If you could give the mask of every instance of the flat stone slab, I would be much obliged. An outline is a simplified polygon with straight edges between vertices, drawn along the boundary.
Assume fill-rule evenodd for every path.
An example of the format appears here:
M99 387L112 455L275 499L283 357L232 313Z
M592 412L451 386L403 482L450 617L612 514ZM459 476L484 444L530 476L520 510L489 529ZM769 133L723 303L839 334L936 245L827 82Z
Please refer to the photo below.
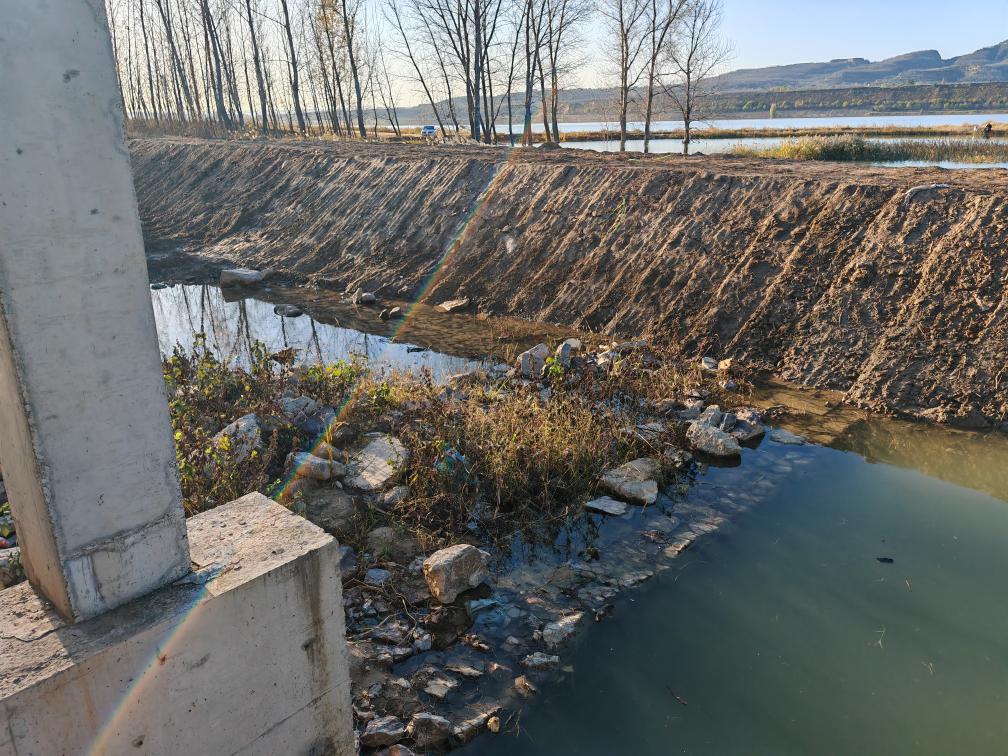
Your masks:
M621 498L629 502L648 505L656 501L658 493L657 479L661 473L660 464L654 458L641 458L624 464L612 470L606 472L601 479L603 486Z
M352 457L346 468L344 482L348 487L367 492L377 492L386 487L392 480L401 466L408 458L408 451L399 439L387 434L369 434L369 442L363 449Z
M627 504L607 496L603 496L585 503L585 508L591 511L617 516L625 514L628 508Z

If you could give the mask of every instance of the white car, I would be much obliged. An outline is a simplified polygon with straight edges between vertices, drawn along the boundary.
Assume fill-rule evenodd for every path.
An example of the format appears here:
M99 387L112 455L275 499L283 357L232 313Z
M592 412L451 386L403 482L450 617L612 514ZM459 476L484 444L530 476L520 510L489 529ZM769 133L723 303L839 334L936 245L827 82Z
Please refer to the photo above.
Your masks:
M436 137L437 133L437 128L432 125L427 125L422 127L420 133L421 137L426 138L432 138Z

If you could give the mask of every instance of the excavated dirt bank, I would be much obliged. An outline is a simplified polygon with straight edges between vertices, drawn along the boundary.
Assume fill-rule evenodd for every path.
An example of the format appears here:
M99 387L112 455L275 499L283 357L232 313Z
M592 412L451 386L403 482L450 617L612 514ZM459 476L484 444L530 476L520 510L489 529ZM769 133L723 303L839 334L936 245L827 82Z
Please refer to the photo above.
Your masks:
M487 310L627 335L650 331L682 345L684 352L730 356L791 381L844 391L849 402L881 411L898 411L974 427L1008 422L1008 207L1008 172L891 169L726 158L624 157L576 150L510 151L500 148L164 140L133 140L131 146L141 214L150 251L164 267L232 263L276 270L293 280L437 302L467 294ZM907 194L914 185L947 182L951 187Z

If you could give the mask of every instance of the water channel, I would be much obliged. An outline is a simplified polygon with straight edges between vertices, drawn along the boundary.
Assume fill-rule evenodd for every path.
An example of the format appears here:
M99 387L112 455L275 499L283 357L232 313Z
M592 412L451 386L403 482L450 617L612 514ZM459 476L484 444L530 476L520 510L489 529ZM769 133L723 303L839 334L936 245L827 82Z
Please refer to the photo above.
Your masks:
M697 542L650 581L618 598L613 615L583 632L562 653L562 671L507 721L500 735L482 737L462 754L793 754L826 753L931 754L1004 752L1008 736L1008 604L1004 599L1008 534L1008 438L899 422L836 406L833 395L769 383L758 391L756 403L790 408L782 424L816 442L798 448L765 441L734 467L700 467L690 488L662 496L658 506L616 518L596 517L601 555L628 531L700 510L724 513L729 523ZM231 302L213 287L176 286L151 292L163 351L191 343L198 329L222 356L241 361L251 341L262 340L272 349L296 346L306 359L331 360L357 354L381 368L454 372L495 351L499 338L512 350L540 339L557 340L561 331L516 321L485 321L418 308L403 323L381 323L373 309L353 307L323 293L278 290ZM281 301L294 301L309 314L281 319L272 308Z

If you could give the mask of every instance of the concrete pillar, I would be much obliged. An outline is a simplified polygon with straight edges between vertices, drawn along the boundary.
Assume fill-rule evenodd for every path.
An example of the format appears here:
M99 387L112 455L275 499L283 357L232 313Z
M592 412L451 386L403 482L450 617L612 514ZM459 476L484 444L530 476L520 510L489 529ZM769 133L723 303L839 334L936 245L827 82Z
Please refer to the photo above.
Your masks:
M191 567L137 209L123 130L123 118L103 0L0 0L0 325L0 460L29 580L65 616L76 621L96 615L185 575Z

